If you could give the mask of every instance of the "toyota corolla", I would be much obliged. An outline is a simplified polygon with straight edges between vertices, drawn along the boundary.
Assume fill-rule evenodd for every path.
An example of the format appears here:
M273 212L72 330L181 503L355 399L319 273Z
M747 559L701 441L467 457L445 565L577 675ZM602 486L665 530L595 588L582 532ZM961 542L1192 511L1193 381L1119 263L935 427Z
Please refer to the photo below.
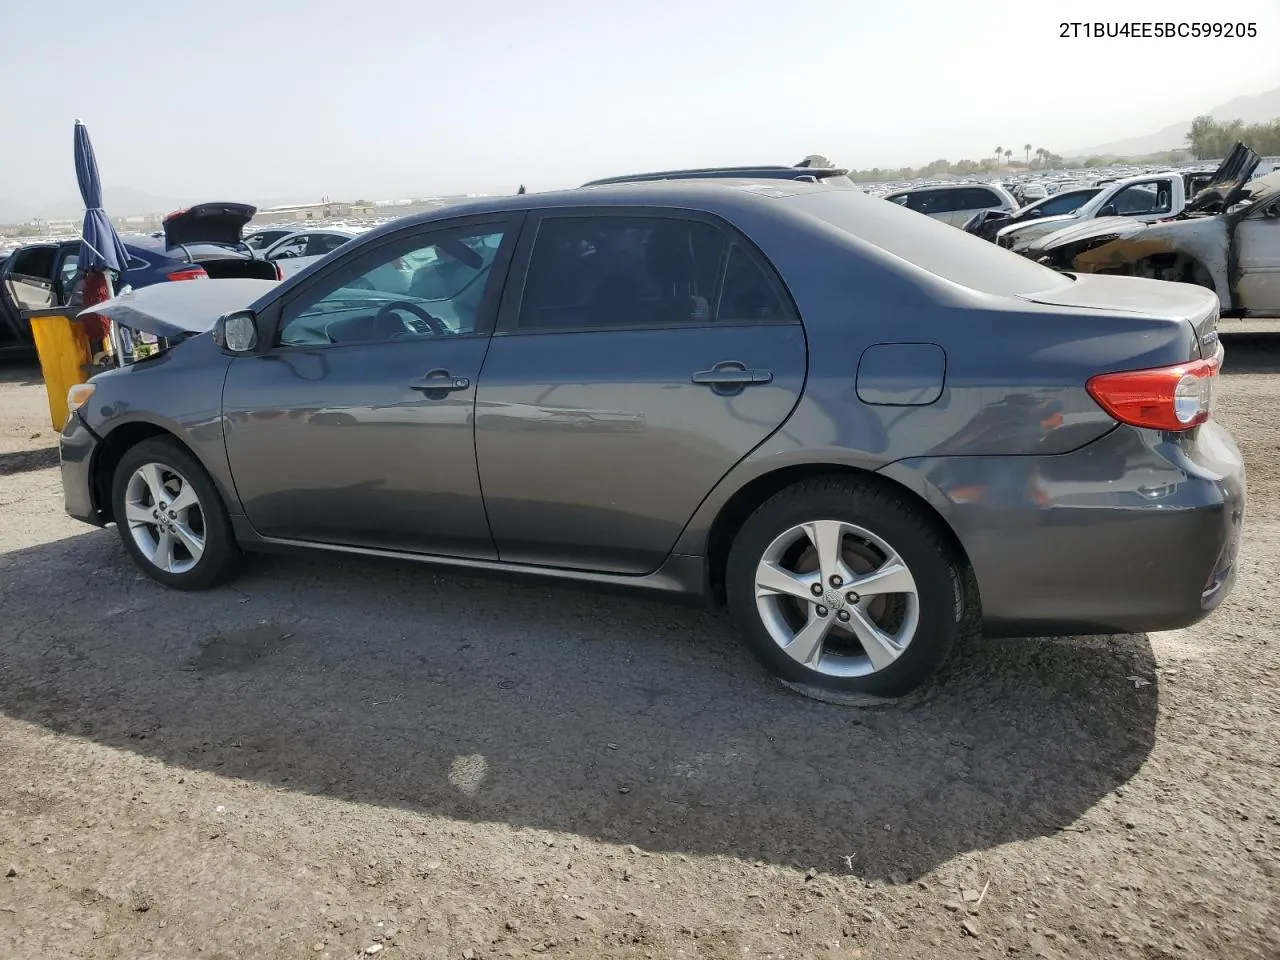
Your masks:
M99 311L162 336L166 350L76 387L61 444L66 507L74 518L116 526L132 559L157 581L178 589L213 588L240 569L244 552L281 548L323 550L697 595L725 602L745 642L769 669L789 681L850 693L899 696L924 680L952 646L977 630L1012 636L1158 630L1188 625L1207 615L1231 590L1246 496L1240 454L1211 411L1221 359L1217 297L1195 286L1121 277L1063 275L943 224L838 184L747 180L625 183L469 202L391 223L351 241L287 282L213 281L124 297Z

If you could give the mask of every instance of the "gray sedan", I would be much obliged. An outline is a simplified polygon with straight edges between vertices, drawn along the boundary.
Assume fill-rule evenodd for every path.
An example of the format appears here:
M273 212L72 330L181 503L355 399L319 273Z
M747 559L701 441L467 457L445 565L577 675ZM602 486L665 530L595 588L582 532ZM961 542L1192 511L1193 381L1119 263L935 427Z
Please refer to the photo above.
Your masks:
M1233 585L1245 493L1241 456L1210 410L1221 358L1216 297L1194 286L1118 277L1062 275L934 220L836 184L741 180L620 184L468 202L391 223L346 244L311 269L280 284L212 280L98 309L163 337L167 350L75 389L61 445L67 511L90 524L115 523L132 559L157 581L182 590L212 587L238 571L244 550L319 549L698 596L726 602L743 639L769 669L789 681L850 693L898 696L922 682L956 642L979 630L1013 636L1168 629L1196 622L1222 601ZM408 284L382 290L379 277L409 271Z

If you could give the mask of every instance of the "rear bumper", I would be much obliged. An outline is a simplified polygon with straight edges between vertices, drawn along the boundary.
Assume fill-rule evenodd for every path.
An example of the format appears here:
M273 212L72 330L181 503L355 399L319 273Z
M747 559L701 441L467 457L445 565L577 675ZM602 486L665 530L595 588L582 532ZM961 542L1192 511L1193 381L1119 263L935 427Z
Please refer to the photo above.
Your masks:
M60 437L59 444L62 480L66 513L74 518L98 526L105 526L105 520L96 500L92 480L92 468L93 458L100 441L85 425L78 414L72 414L67 420Z
M988 634L1012 636L1154 631L1184 627L1206 617L1230 592L1236 579L1236 560L1246 503L1244 465L1230 434L1212 421L1185 437L1122 426L1076 452L1052 457L971 457L914 461L912 469L923 472L924 488L954 529L975 569Z

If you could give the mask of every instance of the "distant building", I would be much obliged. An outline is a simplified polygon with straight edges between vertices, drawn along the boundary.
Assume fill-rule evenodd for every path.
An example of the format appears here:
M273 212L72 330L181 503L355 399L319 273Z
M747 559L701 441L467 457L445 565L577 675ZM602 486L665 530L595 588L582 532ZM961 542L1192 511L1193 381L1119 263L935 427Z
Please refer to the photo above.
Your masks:
M319 221L343 218L358 218L372 215L375 206L370 203L356 203L325 201L315 203L274 206L260 209L254 219L255 223L272 222L292 222Z

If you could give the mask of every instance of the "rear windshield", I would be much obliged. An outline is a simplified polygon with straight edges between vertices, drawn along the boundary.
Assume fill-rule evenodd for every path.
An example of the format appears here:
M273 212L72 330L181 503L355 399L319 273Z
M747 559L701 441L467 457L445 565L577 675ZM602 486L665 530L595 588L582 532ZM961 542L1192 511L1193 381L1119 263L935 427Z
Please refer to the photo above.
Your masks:
M1070 286L1071 278L965 232L957 227L860 192L840 190L801 192L786 201L841 230L942 278L984 293L1006 296L1021 295Z

